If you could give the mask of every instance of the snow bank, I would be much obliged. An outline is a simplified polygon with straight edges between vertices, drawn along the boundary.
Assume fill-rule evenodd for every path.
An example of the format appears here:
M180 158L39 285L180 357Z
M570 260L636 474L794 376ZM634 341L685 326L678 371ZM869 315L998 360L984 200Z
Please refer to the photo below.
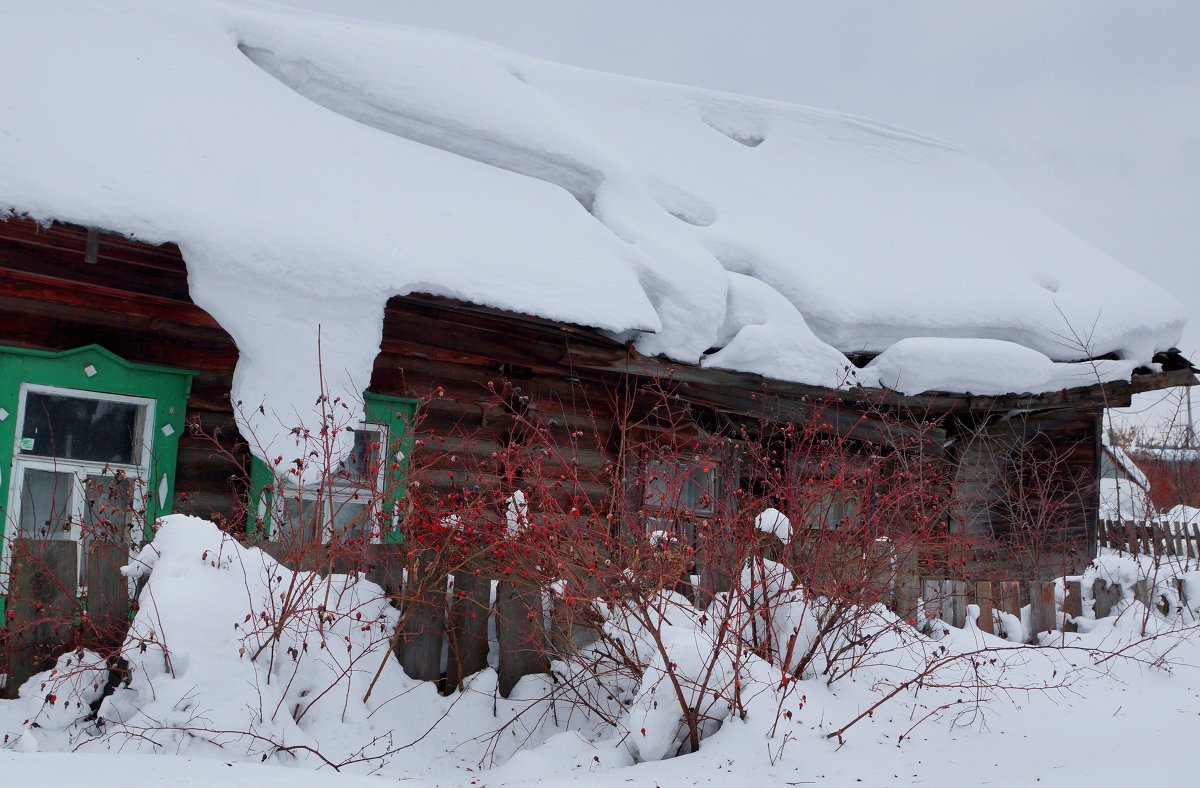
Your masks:
M876 369L901 389L1004 391L1093 382L1048 363L1110 353L1136 363L1177 342L1184 314L1176 300L1047 219L963 150L869 120L830 112L560 66L451 35L338 19L251 2L127 0L25 0L0 8L0 151L0 210L98 227L152 242L177 242L187 263L192 298L227 329L241 351L232 396L251 411L264 401L274 412L257 434L265 455L289 448L285 430L299 421L313 426L319 332L331 393L353 403L369 381L387 297L419 290L634 336L641 352L824 386L855 381L843 352L888 352ZM892 345L912 337L987 338L1029 348L974 344L951 364ZM1087 348L1068 340L1073 330L1089 332ZM1116 363L1108 373L1128 376L1130 364Z
M134 565L148 578L124 653L133 666L130 682L102 702L95 723L85 713L100 699L105 673L95 653L72 653L22 687L20 699L0 702L1 753L4 776L34 774L44 763L71 774L55 751L85 751L78 763L103 770L95 752L119 752L123 783L166 772L178 783L215 784L220 777L202 759L150 761L137 752L206 756L238 785L316 785L312 775L244 769L261 760L320 768L324 762L301 747L312 746L336 760L359 752L366 760L354 767L393 779L446 785L619 784L693 785L710 778L735 784L784 784L821 776L834 784L851 784L863 774L893 785L898 775L928 776L930 784L959 785L986 770L1028 768L1030 779L1051 774L1055 785L1109 784L1088 771L1097 759L1069 757L1120 729L1122 737L1148 730L1148 740L1173 752L1195 731L1178 723L1200 686L1200 572L1180 573L1186 603L1163 610L1137 601L1134 588L1155 567L1128 558L1106 555L1083 578L1085 594L1097 577L1121 587L1123 600L1101 621L1084 614L1079 632L1043 635L1041 648L1006 641L974 626L974 607L963 630L941 623L935 641L878 607L853 613L835 632L821 632L827 601L805 593L785 566L767 560L745 566L735 599L722 594L703 612L670 591L649 599L650 617L605 604L607 640L568 662L553 662L554 678L526 677L515 694L538 700L506 701L496 696L495 673L487 669L469 680L467 690L442 698L431 682L411 682L403 675L385 643L393 616L368 582L290 572L258 551L241 546L204 521L173 515ZM681 747L680 706L670 676L706 718L700 752L662 764ZM291 618L278 618L274 600L297 582L305 589ZM373 701L360 700L378 657L387 660ZM1008 731L1023 756L1010 764L994 755ZM819 644L806 675L796 679L797 655ZM1138 763L1142 779L1160 764L1178 765L1160 758ZM1174 570L1162 566L1155 585L1171 589ZM284 619L275 648L256 653ZM381 748L393 748L390 758L371 757ZM841 737L833 733L862 715ZM942 767L958 770L941 781Z
M1148 491L1129 479L1121 478L1101 478L1099 482L1099 515L1101 519L1132 521L1145 521L1153 515L1154 509Z
M781 512L773 507L768 507L755 517L754 525L756 530L775 535L785 546L789 543L792 533L791 521Z
M164 519L153 541L134 564L150 570L123 653L130 662L130 681L102 703L99 716L129 737L128 748L157 750L139 734L180 728L189 734L162 733L179 751L232 746L254 753L274 754L276 744L317 748L330 754L351 752L375 736L368 719L381 700L395 697L408 683L387 645L399 615L376 584L354 576L292 572L255 548L245 548L206 520L174 514ZM377 670L381 670L376 700L365 704L362 699Z
M400 614L377 585L358 576L291 571L256 548L245 547L206 520L174 514L163 519L154 539L130 565L129 575L145 577L138 610L122 649L130 673L101 701L109 674L106 662L87 651L62 655L55 669L36 675L21 687L19 700L0 702L0 744L42 751L72 749L170 754L273 762L317 768L351 759L350 770L369 771L386 764L400 772L427 771L448 774L465 773L464 761L496 763L567 728L543 714L552 685L548 676L525 677L510 699L498 698L496 674L489 668L468 679L466 691L444 698L433 682L413 681L404 674L390 644ZM575 715L573 728L591 736L587 719ZM436 730L431 748L417 747ZM452 754L446 743L453 738L459 746Z
M1043 353L1012 341L956 338L912 337L898 341L870 362L862 372L875 375L880 385L911 395L933 390L988 395L1015 393L1035 394L1129 378L1138 362L1106 360L1074 363L1056 363ZM1081 349L1076 356L1090 355Z
M1200 523L1200 508L1193 507L1183 504L1177 504L1160 517L1164 522L1173 523L1195 524Z

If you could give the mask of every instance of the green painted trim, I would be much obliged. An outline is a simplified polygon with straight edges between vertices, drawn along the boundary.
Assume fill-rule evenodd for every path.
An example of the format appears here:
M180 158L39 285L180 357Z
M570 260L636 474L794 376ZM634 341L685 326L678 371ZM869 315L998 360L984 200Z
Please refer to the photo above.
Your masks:
M381 424L388 429L389 444L383 456L393 458L399 452L404 459L400 462L390 462L384 474L385 496L383 503L384 517L388 520L407 497L409 460L415 441L410 428L419 402L412 398L364 393L364 420L368 423ZM275 489L275 475L267 462L256 456L252 456L249 469L249 497L246 522L247 534L252 537L269 536L271 531L271 504ZM403 543L403 537L400 528L392 528L383 533L381 541L391 544ZM260 516L259 511L266 512L268 516Z
M0 520L0 536L5 530L16 446L17 418L22 385L30 384L97 393L137 397L155 400L155 421L151 433L149 476L146 480L146 539L150 538L149 525L172 510L179 439L184 434L186 409L194 371L130 362L98 345L89 345L71 350L56 352L0 346L0 407L9 414L0 423L0 503L4 507ZM161 504L159 491L165 477L165 488Z
M132 372L140 372L195 377L199 372L179 368L130 362L96 343L65 351L47 351L34 349L0 346L0 353L16 356L62 361L77 355L93 354L102 359L113 362L119 366ZM92 388L85 390L106 391L101 388ZM120 393L113 390L111 393Z
M365 421L382 424L388 428L389 443L385 456L388 460L384 475L385 496L383 504L385 522L390 522L398 509L402 507L408 496L408 479L409 461L413 451L414 437L411 429L418 402L412 398L379 395L368 392L364 396ZM381 542L388 544L398 544L403 542L403 528L394 526L382 533ZM393 461L398 453L404 458L400 462Z
M269 539L272 521L271 514L275 485L274 475L266 461L252 454L249 467L248 492L248 503L246 515L246 534L256 540Z

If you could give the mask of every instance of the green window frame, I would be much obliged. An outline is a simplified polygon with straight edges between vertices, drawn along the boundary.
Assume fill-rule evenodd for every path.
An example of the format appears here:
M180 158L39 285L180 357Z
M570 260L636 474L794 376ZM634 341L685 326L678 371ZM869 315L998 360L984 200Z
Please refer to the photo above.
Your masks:
M0 556L7 565L8 534L19 524L10 522L15 476L22 461L18 432L21 427L23 398L31 391L44 390L69 396L72 391L79 392L82 398L122 397L153 403L153 419L144 432L149 445L140 448L149 454L144 464L148 470L144 498L146 527L142 538L147 541L151 535L149 525L172 510L179 439L184 433L186 408L195 371L130 362L95 344L65 351L50 351L0 346L0 507ZM69 468L72 460L55 460ZM0 596L0 614L5 603Z
M392 459L383 462L382 483L385 493L382 503L382 523L395 523L397 514L408 494L408 471L414 440L411 429L418 402L411 398L366 392L363 396L364 411L363 423L367 425L380 425L386 430L387 446L381 457ZM271 539L274 506L274 496L278 482L269 464L258 456L251 456L248 483L247 534L253 538ZM386 544L398 544L404 542L401 530L394 525L381 530L380 541Z

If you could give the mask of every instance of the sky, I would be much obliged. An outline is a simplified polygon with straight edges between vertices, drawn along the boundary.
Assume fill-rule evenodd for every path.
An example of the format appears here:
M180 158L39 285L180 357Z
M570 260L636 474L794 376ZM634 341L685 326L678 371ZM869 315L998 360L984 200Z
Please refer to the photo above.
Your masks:
M1200 44L1200 2L1186 0L714 0L283 0L284 5L464 34L552 60L600 70L782 100L870 117L948 140L973 151L1028 198L1075 233L1161 285L1185 303L1191 320L1179 347L1193 360L1200 359ZM1150 394L1137 402L1142 411L1161 398ZM1151 409L1156 419L1168 412L1169 404Z

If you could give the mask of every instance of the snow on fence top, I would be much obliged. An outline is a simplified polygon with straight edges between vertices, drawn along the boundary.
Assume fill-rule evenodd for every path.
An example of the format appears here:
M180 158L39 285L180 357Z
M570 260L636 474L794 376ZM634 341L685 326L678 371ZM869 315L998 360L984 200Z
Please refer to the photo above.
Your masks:
M933 388L985 394L1045 390L1095 382L1097 370L1050 364L1113 352L1125 361L1100 363L1101 377L1120 377L1177 341L1184 314L1178 301L1049 220L959 148L872 121L788 104L599 73L550 63L456 36L292 11L266 5L195 0L29 0L0 7L0 210L104 228L153 242L176 241L187 263L193 298L228 330L241 350L233 397L248 403L267 402L289 422L310 411L317 378L317 325L334 391L356 398L369 379L387 297L420 290L636 337L642 353L829 387L846 379L846 352L882 353L876 367L856 371L857 382L914 391ZM1005 375L988 374L989 354L1003 361ZM892 361L889 348L908 340Z

